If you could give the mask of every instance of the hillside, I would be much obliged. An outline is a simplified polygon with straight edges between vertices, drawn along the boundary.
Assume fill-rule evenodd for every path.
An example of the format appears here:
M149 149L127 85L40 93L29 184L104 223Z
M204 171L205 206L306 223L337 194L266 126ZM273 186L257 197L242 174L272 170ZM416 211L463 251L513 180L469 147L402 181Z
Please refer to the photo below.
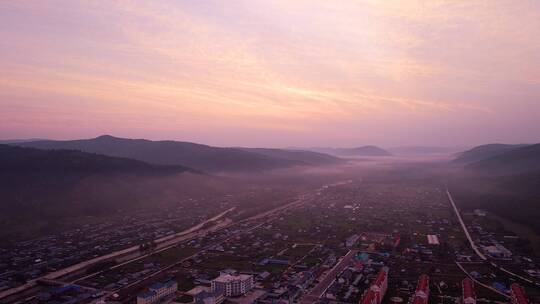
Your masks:
M527 146L528 145L520 145L498 144L488 144L484 145L478 146L466 151L459 153L453 162L457 164L468 164L476 162L481 160L490 158L509 151L519 148Z
M0 227L0 236L15 231L30 231L39 225L40 229L47 229L60 226L67 222L72 222L88 216L103 216L123 208L136 208L141 206L158 205L165 193L161 181L172 180L203 180L208 179L207 175L197 174L194 170L180 166L168 166L154 165L135 160L105 156L77 151L63 150L46 151L37 149L0 145ZM173 189L179 193L186 192L178 183Z
M540 216L540 186L540 171L532 171L524 174L506 176L468 175L460 175L449 181L448 185L460 207L471 210L478 208L488 210L500 216L522 224L532 228L536 231L540 233L540 222L537 220Z
M36 141L41 141L46 139L32 138L34 139L22 139L0 140L0 144L11 144L22 143Z
M73 174L82 175L107 173L108 174L174 174L188 171L195 172L194 170L183 166L172 166L154 165L135 160L125 158L113 157L72 150L56 150L44 151L39 149L0 145L0 164L1 174L10 176L23 175L29 173L33 175L44 174L51 176L55 174Z
M108 136L101 136L93 139L62 141L40 141L21 143L16 145L44 149L71 149L111 156L130 158L150 163L164 165L181 165L207 172L231 171L242 172L248 172L268 170L303 165L318 165L321 163L302 159L303 155L296 155L300 157L293 157L289 154L284 157L282 153L272 152L258 153L254 150L234 148L222 148L187 142L169 141L153 141L142 139L127 139Z
M259 148L240 148L243 150L260 154L270 157L292 161L301 162L307 165L317 166L320 165L331 165L340 164L346 162L343 159L327 154L310 151L298 150L275 149Z
M360 146L362 147L344 148L310 148L309 150L333 155L338 156L346 157L365 156L371 157L376 156L392 156L391 153L379 147L375 146Z
M496 155L467 165L466 168L470 170L474 170L478 172L500 175L512 175L535 171L540 171L540 144L533 145L516 148L510 150Z
M396 147L388 149L389 152L395 155L418 155L439 154L449 154L459 152L461 148L452 147L448 147L426 146L403 146L401 147Z
M461 202L463 207L470 209L481 208L489 210L501 216L526 225L540 232L540 225L537 219L540 215L539 203L540 199L540 154L540 144L533 145L522 145L518 147L511 145L485 145L473 150L479 153L467 155L469 160L480 156L493 155L470 163L465 164L462 174L457 175L455 180L449 183Z

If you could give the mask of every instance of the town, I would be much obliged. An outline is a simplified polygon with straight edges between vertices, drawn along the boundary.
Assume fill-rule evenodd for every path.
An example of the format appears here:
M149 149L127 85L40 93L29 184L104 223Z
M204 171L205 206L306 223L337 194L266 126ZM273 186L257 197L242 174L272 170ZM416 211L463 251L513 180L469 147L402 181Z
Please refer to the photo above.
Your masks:
M386 0L115 0L0 0L0 304L540 304L540 38L540 1Z
M163 214L139 214L115 223L110 233L104 232L114 224L89 225L75 231L30 242L17 243L14 250L2 249L2 293L29 286L26 290L3 297L2 303L283 303L415 303L532 303L540 297L539 275L540 271L535 253L523 245L519 237L489 222L487 211L459 212L445 186L436 180L418 179L389 180L374 178L352 178L327 184L296 196L263 212L238 217L233 195L220 202L219 214L200 207L200 215L186 217L186 211L162 210ZM12 284L24 274L29 275L28 281ZM97 257L95 261L76 267L82 261ZM111 252L121 252L108 258L98 258Z

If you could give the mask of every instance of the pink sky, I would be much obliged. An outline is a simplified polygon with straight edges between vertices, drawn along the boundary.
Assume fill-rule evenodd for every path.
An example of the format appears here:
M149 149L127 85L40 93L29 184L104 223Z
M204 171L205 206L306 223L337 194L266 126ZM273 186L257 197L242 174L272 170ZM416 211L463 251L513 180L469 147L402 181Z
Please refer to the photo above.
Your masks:
M540 142L540 1L389 1L383 0L329 1L325 0L223 1L43 1L7 0L0 3L0 138L45 138L60 139L87 138L105 134L125 137L184 140L223 146L352 146L370 144L388 146L411 145L471 145L492 142Z

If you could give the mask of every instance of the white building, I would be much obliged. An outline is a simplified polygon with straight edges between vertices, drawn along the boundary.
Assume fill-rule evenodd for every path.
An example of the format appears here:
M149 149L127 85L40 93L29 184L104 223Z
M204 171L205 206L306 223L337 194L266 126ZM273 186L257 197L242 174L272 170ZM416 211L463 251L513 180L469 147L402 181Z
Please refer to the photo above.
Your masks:
M197 286L185 293L194 297L194 303L199 304L220 304L225 301L225 297L223 293L219 292L212 292L209 287Z
M247 275L243 274L239 275L222 274L211 282L211 288L212 292L218 292L222 293L227 297L244 295L253 288L254 284L254 279L252 275Z
M440 243L437 235L433 235L429 234L427 236L427 240L429 245L439 245Z
M148 291L138 295L137 298L137 304L153 304L158 302L163 299L176 293L178 289L178 285L176 281L172 280L163 283L155 283L150 286Z

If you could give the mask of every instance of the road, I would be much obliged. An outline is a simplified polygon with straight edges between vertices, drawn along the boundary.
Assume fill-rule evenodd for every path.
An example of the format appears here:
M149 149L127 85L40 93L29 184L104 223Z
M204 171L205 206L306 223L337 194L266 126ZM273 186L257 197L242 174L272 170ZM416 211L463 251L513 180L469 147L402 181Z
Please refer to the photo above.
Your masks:
M139 245L117 251L76 264L32 280L23 285L0 292L0 299L3 299L37 286L38 280L55 280L86 268L91 265L118 257L139 252ZM181 242L195 238L200 236L201 228L209 222L217 220L236 208L236 206L225 211L186 230L173 235L164 237L156 240L157 248L150 253L142 254L121 264L125 264L131 262L135 259L140 259L142 255L147 256L174 246ZM218 225L218 229L211 230L213 232L239 224L265 218L269 218L267 220L249 229L254 229L260 227L260 225L273 220L272 216L278 215L288 210L301 206L315 194L310 193L300 195L298 199L290 203L253 216L237 222L228 222L227 225ZM316 193L325 189L325 186L312 192ZM343 183L348 183L349 181L328 185L333 186ZM98 273L96 273L85 276L87 278ZM205 230L203 234L210 232Z
M350 250L346 255L342 257L340 261L329 271L327 273L314 288L310 290L310 292L302 297L300 301L301 304L307 304L314 303L323 296L326 291L332 284L335 280L338 274L342 272L349 264L351 260L358 252L358 250Z
M278 219L278 215L286 211L302 206L311 198L309 194L303 194L296 200L290 203L253 216L235 223L231 223L218 230L225 228L230 228L237 225L252 222L256 223L252 226L246 227L237 233L225 237L220 240L216 240L211 244L204 247L195 253L172 264L164 267L155 272L129 284L113 291L106 292L102 299L104 299L115 293L119 293L121 291L135 286L164 272L181 264L185 261L187 261L200 254L214 247L222 244L238 236L239 235L251 232ZM131 260L121 264L124 265L134 261L135 260ZM147 255L152 255L158 252L153 252ZM114 266L119 268L120 265Z
M475 284L480 285L502 296L508 299L510 299L510 296L504 293L503 293L496 289L477 280L467 272L467 271L460 263L456 261L456 265L473 281L474 281Z
M17 287L0 292L0 299L2 299L34 287L37 285L38 280L56 280L70 274L84 269L92 265L118 257L139 252L139 245L117 251L85 261L75 264L57 271L52 272L43 276L29 281L25 284ZM234 207L227 210L186 230L171 236L164 237L156 240L157 246L157 250L167 247L170 247L172 244L180 242L191 237L195 234L208 222L215 221L234 209Z
M492 266L503 272L527 283L535 285L540 287L540 283L532 280L510 271L497 264L493 261L489 260L479 249L471 237L469 232L460 214L450 193L448 189L446 189L447 194L453 208L467 238L469 242L471 247L475 252L483 261L487 261Z
M469 232L454 201L448 189L446 191L449 199L458 219L467 238L471 247L480 258L486 262L487 258L479 249L477 245L476 245Z
M168 241L161 246L159 246L155 249L149 252L128 260L119 264L113 266L104 270L89 274L83 277L78 278L73 281L68 282L71 283L76 283L84 281L84 280L107 271L121 267L125 265L148 257L177 246L181 242L186 242L202 236L207 233L214 232L222 229L229 226L233 221L229 219L225 219L220 221L215 225L207 229L202 229L197 231L193 231L188 235L180 239L175 239L176 241L172 243L172 240Z

